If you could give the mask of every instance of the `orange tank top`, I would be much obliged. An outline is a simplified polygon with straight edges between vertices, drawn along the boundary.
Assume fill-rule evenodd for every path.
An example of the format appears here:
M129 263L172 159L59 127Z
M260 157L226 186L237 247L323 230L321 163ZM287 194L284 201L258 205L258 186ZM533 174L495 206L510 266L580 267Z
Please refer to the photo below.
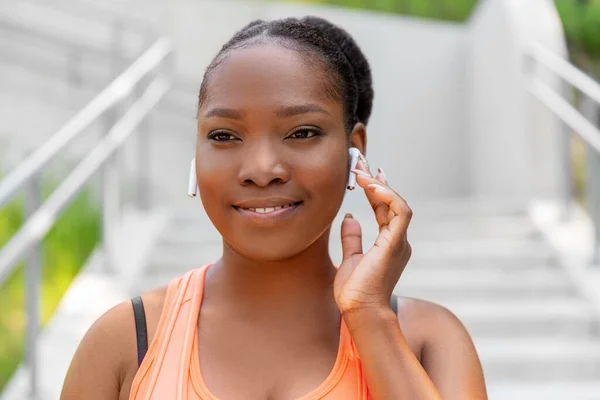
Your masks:
M200 367L198 347L198 319L202 301L205 275L209 265L190 271L182 277L174 279L169 283L165 301L157 329L147 353L134 378L129 400L219 400L207 387L202 377ZM335 363L328 377L316 388L297 400L370 400L360 359L348 330L342 318L338 353Z

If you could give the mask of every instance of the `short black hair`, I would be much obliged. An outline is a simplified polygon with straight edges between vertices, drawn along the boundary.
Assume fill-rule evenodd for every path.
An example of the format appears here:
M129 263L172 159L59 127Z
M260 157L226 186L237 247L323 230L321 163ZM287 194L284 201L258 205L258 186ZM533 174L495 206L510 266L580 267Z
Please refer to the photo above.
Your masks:
M270 40L303 53L310 57L317 58L333 78L328 83L327 92L342 103L344 110L344 123L349 133L357 122L361 122L366 125L371 115L374 94L373 92L370 66L362 51L348 32L324 19L312 16L301 18L289 18L270 21L257 20L250 23L232 37L221 49L206 70L199 94L199 106L206 98L207 82L212 71L233 51L240 48L246 48Z

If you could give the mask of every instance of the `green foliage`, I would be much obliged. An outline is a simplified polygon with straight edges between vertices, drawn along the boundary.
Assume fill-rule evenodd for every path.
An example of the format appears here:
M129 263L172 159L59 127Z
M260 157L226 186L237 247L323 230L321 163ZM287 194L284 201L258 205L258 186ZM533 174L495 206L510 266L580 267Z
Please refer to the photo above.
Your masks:
M599 2L589 6L588 7L584 15L581 31L582 31L581 36L582 46L585 52L594 58L600 57L600 2Z
M55 310L61 298L99 240L100 215L90 191L83 191L63 213L53 228L43 240L42 249L43 263L41 293L41 324L46 324ZM15 272L0 289L0 304L2 311L0 315L0 392L22 359L25 330L25 285L23 263ZM0 210L0 247L6 244L23 223L23 198L18 198Z
M585 54L591 58L600 58L600 1L595 1L583 2L576 0L555 0L556 6L562 21L565 32L572 51Z
M426 18L433 18L454 21L463 21L467 19L478 0L286 0L293 2L318 3L361 9L373 10L383 12L403 14Z

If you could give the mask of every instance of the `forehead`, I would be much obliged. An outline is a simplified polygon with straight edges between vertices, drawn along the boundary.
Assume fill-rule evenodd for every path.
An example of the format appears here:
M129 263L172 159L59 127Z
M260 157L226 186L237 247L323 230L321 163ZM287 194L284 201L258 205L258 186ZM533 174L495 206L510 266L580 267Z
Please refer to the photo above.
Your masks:
M286 47L276 43L263 43L244 48L236 49L226 56L210 75L207 82L207 96L203 106L209 103L242 108L246 108L257 104L278 106L282 104L308 102L333 105L337 102L332 98L330 89L331 85L324 61L320 60L318 56L307 51L300 51Z

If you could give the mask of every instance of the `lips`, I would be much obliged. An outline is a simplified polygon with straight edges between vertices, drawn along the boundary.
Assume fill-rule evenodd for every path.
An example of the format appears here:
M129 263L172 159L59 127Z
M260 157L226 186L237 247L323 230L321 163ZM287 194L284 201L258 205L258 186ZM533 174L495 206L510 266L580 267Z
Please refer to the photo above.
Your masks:
M298 204L299 203L290 203L292 204L288 204L280 206L270 207L244 208L240 207L240 208L258 213L262 214L266 214L274 212L283 209L287 208L292 207Z
M255 210L258 209L262 209L282 207L288 207L296 204L301 202L301 200L297 198L291 197L269 197L267 198L256 198L237 202L232 204L234 207L248 210L251 209Z
M242 216L256 222L264 222L272 219L276 220L280 220L291 214L295 213L295 211L302 202L293 199L273 198L267 199L256 199L238 203L233 206L238 212Z

